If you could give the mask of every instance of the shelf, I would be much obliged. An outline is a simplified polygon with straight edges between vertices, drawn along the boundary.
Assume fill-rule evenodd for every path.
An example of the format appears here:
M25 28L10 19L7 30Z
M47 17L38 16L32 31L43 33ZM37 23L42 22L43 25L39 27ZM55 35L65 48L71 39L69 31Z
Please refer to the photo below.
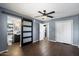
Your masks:
M8 28L14 28L9 26L8 26Z
M23 27L31 27L33 26L27 25L23 25Z
M23 33L29 32L33 32L31 31L23 31Z
M6 24L9 26L9 25L13 26L13 24L11 23Z
M8 35L13 35L13 33L8 33Z

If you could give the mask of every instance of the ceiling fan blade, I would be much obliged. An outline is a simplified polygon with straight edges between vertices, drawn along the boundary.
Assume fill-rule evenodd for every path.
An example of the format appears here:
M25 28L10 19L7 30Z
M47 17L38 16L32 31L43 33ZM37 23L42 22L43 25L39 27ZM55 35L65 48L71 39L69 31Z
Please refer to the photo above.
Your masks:
M52 16L46 16L52 18L54 17Z
M42 14L44 14L40 11L37 12Z
M51 14L56 12L54 11L50 12L46 14Z

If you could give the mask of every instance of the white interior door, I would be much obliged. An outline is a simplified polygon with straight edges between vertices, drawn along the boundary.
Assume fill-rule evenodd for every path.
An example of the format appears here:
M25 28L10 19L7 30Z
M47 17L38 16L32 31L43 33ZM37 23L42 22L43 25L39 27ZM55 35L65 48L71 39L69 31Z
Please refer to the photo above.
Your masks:
M45 29L44 24L40 24L40 39L38 40L44 40L45 34Z
M55 24L55 29L56 29L55 33L56 41L64 43L72 44L73 36L73 20L66 20L64 21L56 21Z

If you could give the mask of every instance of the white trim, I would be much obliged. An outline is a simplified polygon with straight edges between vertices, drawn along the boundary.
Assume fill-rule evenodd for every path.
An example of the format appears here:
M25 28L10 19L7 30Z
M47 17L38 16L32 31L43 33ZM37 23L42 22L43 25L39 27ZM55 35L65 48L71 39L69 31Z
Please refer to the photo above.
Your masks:
M72 45L77 46L75 45L71 43L72 44L66 43L64 44L66 44ZM61 42L57 41L55 42L63 43L65 42Z
M0 54L5 53L3 52L8 52L8 50L3 50L5 51L1 51Z
M54 40L49 40L47 41L56 42L55 40Z
M79 48L79 45L73 44L71 45L75 46Z
M79 48L79 45L73 44L69 44L75 46ZM58 42L58 41L53 40L49 40L49 41L54 42ZM63 45L63 42L59 42L59 43L62 43ZM67 42L66 44L68 44Z
M39 41L40 40L36 40L34 41L32 42L34 43Z
M70 45L77 46L78 48L78 45L71 43L73 44L68 44ZM62 43L64 42L60 42L58 43ZM56 42L58 42L57 40ZM67 44L69 43L65 43Z
M79 45L76 46L79 48Z
M20 42L19 48L20 47L22 47Z
M72 45L75 46L79 48L79 45L74 44L70 44L68 45ZM53 40L49 40L48 41L53 42L57 42L59 41ZM33 41L34 44L36 42L40 40L35 40L37 41ZM58 42L61 43L63 44L63 42ZM69 43L65 43L67 44Z
M49 23L46 23L47 27L47 38L49 41Z
M70 20L72 24L71 25L71 44L73 44L73 20L74 19Z
M71 45L76 46L78 47L79 46L75 44L71 44Z

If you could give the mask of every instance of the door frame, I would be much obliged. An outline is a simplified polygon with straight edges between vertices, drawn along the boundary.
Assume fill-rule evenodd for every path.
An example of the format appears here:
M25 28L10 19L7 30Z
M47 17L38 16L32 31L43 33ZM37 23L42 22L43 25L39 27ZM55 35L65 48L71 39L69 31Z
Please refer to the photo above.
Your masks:
M49 40L49 23L39 23L39 42L40 40L40 24L48 26L47 27L47 40Z
M40 40L44 40L44 39L45 33L40 31L43 30L41 31L45 30L44 26L45 24L40 23L39 26L39 42ZM42 39L41 38L41 34L44 34L42 37ZM41 27L42 27L42 28L41 29Z
M55 21L55 30L56 28L56 22L60 22L71 21L71 30L72 28L71 33L71 43L66 43L67 44L73 44L73 20L63 20L61 21ZM57 41L58 43L59 41L56 40L56 30L55 32L55 37L56 43ZM61 43L65 43L66 42L60 42Z

